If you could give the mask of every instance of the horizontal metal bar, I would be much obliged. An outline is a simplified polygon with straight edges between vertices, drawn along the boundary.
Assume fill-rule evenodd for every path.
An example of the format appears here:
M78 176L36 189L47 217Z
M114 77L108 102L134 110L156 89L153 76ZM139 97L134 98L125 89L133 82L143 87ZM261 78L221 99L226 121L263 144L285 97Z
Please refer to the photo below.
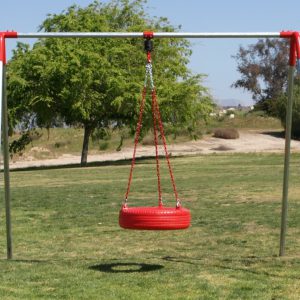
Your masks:
M251 38L276 37L280 37L280 32L251 32L247 33L237 32L225 32L203 33L189 33L171 32L155 33L154 31L154 37L158 37L162 38L166 37L185 38Z
M36 33L18 33L17 37L20 38L78 38L76 37L85 38L141 38L144 36L143 32L40 32ZM204 33L195 33L165 32L154 32L154 37L157 38L261 38L274 37L272 38L280 37L280 32L251 32L247 33L237 32L226 32Z
M38 33L18 33L17 37L20 38L78 38L76 37L85 38L139 38L143 37L143 33L133 32L135 33L109 32L40 32Z

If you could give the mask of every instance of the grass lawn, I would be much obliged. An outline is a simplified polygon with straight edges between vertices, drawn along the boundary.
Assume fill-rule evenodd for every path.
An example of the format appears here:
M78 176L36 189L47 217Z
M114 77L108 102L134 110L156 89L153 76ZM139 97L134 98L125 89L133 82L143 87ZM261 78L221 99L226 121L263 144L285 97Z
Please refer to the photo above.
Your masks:
M293 155L291 163L291 176L288 231L286 257L278 258L283 161L282 155L271 154L232 155L228 154L179 158L173 159L175 178L185 206L192 210L192 226L188 230L167 232L121 230L118 226L118 212L126 188L129 164L93 167L81 169L74 168L27 171L16 171L11 173L12 198L12 213L14 241L14 260L6 261L5 228L3 197L0 206L0 299L195 299L300 299L300 155ZM155 167L154 160L139 161L135 171L132 192L129 200L134 205L153 205L157 202ZM171 187L167 173L162 175L166 201L170 205L174 205Z

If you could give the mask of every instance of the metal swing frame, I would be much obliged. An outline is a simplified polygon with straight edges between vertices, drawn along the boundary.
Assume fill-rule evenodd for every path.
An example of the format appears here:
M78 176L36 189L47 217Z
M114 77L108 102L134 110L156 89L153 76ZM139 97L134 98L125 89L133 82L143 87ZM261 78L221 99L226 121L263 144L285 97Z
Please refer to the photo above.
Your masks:
M288 198L289 177L290 155L291 131L292 117L293 95L294 78L296 66L300 74L300 35L298 31L283 31L281 32L251 32L247 33L239 32L216 32L212 33L206 32L185 33L177 32L158 32L152 33L154 38L284 38L290 40L290 50L288 80L288 97L286 115L285 145L284 164L283 188L282 197L281 224L279 256L285 256L285 246L287 226ZM6 221L7 253L7 259L13 259L12 236L10 197L9 153L8 132L7 100L6 93L6 39L31 38L144 38L144 32L49 32L27 33L20 33L13 31L0 31L0 125L0 130L3 140L4 190ZM1 139L0 141L0 151L1 149Z

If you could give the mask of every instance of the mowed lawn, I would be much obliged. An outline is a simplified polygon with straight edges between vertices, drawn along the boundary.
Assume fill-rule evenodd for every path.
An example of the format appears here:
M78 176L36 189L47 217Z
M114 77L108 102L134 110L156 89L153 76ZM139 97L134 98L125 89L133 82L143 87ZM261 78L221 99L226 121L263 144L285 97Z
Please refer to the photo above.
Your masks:
M118 213L125 192L129 170L129 164L81 168L69 168L27 171L11 172L14 260L7 262L3 195L0 206L0 299L196 299L300 299L300 154L293 154L291 162L291 176L289 200L289 223L285 258L278 258L283 165L283 156L279 154L225 154L172 159L178 190L184 205L192 211L192 226L186 231L131 231L118 228ZM135 169L132 190L129 200L132 205L155 205L157 200L155 164L154 160L139 161ZM163 174L164 201L169 205L175 205L169 178L164 165ZM1 184L1 196L4 189Z

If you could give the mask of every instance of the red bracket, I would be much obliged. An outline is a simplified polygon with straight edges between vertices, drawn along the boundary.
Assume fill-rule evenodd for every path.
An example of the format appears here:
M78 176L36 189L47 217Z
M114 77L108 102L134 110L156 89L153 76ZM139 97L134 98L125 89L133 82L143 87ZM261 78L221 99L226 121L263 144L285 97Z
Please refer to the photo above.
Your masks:
M297 59L299 62L300 60L300 33L296 31L283 31L281 32L280 33L280 37L285 38L289 38L290 40L290 52L289 65L292 66L296 66Z
M3 32L0 32L0 60L5 66L6 62L6 47L5 42L6 38L17 38L18 35L17 32L13 31L7 31Z
M147 59L148 63L151 63L151 52L153 47L151 39L155 36L154 35L152 31L144 31L143 36L145 39L145 49L147 52Z
M151 31L144 31L143 33L143 37L147 39L152 39L154 37L154 33Z

